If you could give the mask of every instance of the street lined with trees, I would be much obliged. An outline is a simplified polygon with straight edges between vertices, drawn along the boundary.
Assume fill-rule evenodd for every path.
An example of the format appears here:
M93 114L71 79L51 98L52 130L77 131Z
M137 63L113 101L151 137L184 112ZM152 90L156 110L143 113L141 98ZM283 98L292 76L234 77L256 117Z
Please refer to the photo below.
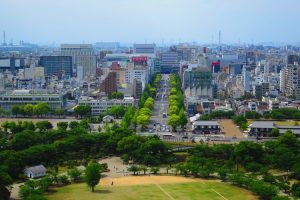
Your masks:
M168 124L172 127L173 131L176 131L177 126L181 125L182 130L188 121L184 111L184 98L183 93L181 88L181 84L179 75L172 74L169 76L171 89L170 91L169 102L169 115Z

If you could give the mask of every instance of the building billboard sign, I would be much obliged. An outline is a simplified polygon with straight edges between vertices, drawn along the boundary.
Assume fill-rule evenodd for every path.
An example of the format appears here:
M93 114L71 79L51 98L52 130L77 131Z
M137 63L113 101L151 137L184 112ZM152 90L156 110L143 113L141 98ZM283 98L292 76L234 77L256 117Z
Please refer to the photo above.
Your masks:
M131 56L131 61L134 62L147 62L148 58L147 56L133 56L132 58Z

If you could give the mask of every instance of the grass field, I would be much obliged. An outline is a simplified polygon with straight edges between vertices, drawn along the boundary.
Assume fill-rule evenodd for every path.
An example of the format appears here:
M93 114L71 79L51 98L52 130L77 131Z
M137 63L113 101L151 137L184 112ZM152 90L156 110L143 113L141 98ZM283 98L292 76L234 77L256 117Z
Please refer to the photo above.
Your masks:
M97 186L94 193L90 192L86 185L83 183L70 185L65 187L58 188L52 193L45 196L50 200L99 200L97 199L106 200L133 200L146 199L153 200L151 199L160 200L237 200L257 200L258 198L248 191L228 184L215 181L208 181L204 180L179 177L181 179L171 178L171 179L166 176L157 176L157 178L146 176L141 176L139 177L129 177L114 179L114 186L110 185L112 179L103 179L101 184ZM138 184L139 181L142 184Z

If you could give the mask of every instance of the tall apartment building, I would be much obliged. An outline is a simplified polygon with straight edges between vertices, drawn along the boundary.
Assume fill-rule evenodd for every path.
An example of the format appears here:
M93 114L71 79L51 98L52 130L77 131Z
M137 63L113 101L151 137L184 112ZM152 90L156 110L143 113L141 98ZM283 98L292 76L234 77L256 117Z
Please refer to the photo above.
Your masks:
M244 92L249 92L250 90L250 86L251 76L250 71L247 70L245 66L244 66L242 74L242 81L244 89Z
M64 56L72 56L73 65L76 70L77 68L77 67L81 66L83 70L83 75L84 77L89 76L95 76L96 72L96 57L95 53L91 44L62 44L61 47L61 55Z
M185 96L190 97L203 98L201 97L209 98L213 98L213 92L212 73L210 68L208 67L198 67L196 68L188 69L184 71L183 78L183 87L185 95Z
M59 76L63 74L72 77L73 75L73 66L72 57L70 56L41 56L40 59L39 65L44 67L45 73L47 75L54 75Z
M110 96L113 92L117 91L117 87L116 72L109 72L107 75L102 81L100 85L100 92L104 92L107 96Z
M300 58L298 55L294 54L291 54L287 56L287 65L293 65L295 62L298 63Z
M170 52L165 52L161 53L160 58L160 62L161 72L164 73L178 73L179 71L180 65L179 61L178 52L168 51Z
M133 96L135 99L139 99L142 95L143 90L142 83L140 80L136 79L134 79L133 86Z
M133 48L133 52L136 54L155 54L156 52L156 45L154 44L134 44Z
M284 91L286 95L294 98L298 100L300 99L300 66L299 64L295 62L294 64L290 64L285 67L284 70Z
M265 95L270 93L270 84L267 82L263 82L260 84L256 84L258 85L253 86L253 92L254 96L258 99L262 99L263 96L267 96Z

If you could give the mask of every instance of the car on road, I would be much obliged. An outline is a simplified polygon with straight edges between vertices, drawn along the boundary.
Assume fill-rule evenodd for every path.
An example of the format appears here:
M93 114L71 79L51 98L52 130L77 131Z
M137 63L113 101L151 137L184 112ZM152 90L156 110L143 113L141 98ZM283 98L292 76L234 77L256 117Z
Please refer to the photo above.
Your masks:
M165 113L162 114L163 118L167 118L167 114Z

